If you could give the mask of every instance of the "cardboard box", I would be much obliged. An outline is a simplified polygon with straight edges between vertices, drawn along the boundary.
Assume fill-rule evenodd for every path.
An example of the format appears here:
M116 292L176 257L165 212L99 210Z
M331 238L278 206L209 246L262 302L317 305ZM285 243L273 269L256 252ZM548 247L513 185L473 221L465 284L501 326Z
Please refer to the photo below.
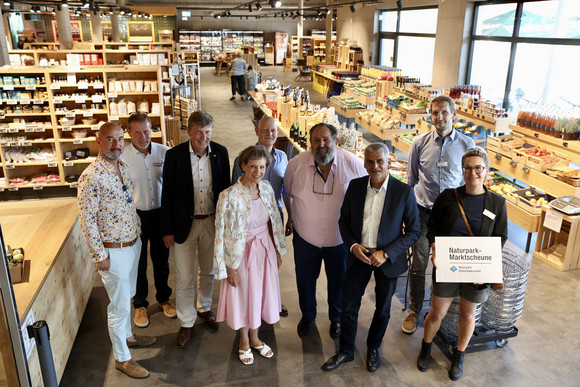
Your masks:
M20 267L9 267L11 279L13 284L19 283L23 281L24 277L24 272L26 265L27 267L27 262L25 259L22 266Z

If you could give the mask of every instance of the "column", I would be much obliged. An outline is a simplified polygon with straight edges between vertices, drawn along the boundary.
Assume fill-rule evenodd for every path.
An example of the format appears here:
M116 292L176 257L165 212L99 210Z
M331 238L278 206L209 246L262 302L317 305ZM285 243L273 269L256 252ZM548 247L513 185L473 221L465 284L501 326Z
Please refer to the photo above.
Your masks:
M332 4L332 0L326 0L326 4L331 13L326 15L326 36L325 59L325 64L332 64L332 27L333 23L332 20L334 12L330 5Z
M92 33L92 37L93 43L102 43L103 41L103 35L102 31L101 20L99 12L95 10L93 10L92 9L90 18Z
M71 49L73 41L72 36L71 28L69 11L68 7L64 7L60 10L56 9L56 17L58 33L58 40L60 44L60 49L64 50Z
M121 40L120 27L119 29L120 20L120 16L118 11L114 11L113 15L111 15L112 35L113 42L120 42Z
M297 28L297 32L296 36L300 37L299 38L303 36L303 22L304 24L303 12L304 0L299 0L298 5L298 12L302 15L298 17Z
M9 56L9 49L8 44L5 33L6 33L6 30L4 26L4 19L1 10L0 11L0 31L2 31L0 34L0 65L4 66L5 65L10 65Z

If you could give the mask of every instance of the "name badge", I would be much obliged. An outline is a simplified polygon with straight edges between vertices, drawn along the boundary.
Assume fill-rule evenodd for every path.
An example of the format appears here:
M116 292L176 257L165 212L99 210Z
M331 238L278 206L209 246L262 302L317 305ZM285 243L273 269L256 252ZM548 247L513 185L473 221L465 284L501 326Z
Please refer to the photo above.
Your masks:
M483 215L484 215L491 219L492 220L494 220L496 216L496 215L489 211L490 210L485 209L483 213Z
M153 163L153 166L159 167L163 166L163 163Z
M436 163L437 167L442 168L442 167L446 167L448 166L448 162L446 161L440 161Z

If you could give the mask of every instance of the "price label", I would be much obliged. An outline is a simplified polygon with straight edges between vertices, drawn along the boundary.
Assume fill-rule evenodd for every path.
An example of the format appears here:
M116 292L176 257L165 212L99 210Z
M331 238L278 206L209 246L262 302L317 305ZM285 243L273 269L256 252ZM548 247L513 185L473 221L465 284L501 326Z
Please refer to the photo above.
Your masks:
M21 144L17 141L12 141L11 143L10 141L10 146L18 146Z
M30 146L32 145L31 141L25 141L21 144L24 146Z
M110 116L110 120L113 121L117 121L119 120L119 116Z
M68 127L64 127L63 126L62 131L71 131L72 129L71 127L67 126Z
M18 187L14 186L10 186L8 190L11 192L15 192L18 191Z
M36 85L26 85L25 90L36 90Z
M63 101L63 99L61 98L54 98L53 100L55 104L61 104Z
M56 167L57 167L57 163L55 162L50 162L49 164L48 162L48 166L49 168Z
M33 99L33 104L39 105L44 103L44 100L40 99L35 99L34 101Z
M45 132L45 128L43 127L37 127L35 130L35 132Z
M71 161L66 161L62 164L66 167L70 167L74 165L75 164Z
M83 117L93 117L93 113L91 112L83 112Z
M43 186L41 185L34 185L33 188L33 190L37 191L39 190L43 190Z
M34 132L34 129L36 128L30 127L26 127L25 130L25 132Z
M103 101L103 100L102 96L93 96L92 98L92 102L97 103L102 103Z
M6 90L14 90L14 85L4 85L3 89Z
M70 184L70 188L77 188L78 184L78 183L75 182Z
M18 133L18 128L9 128L8 131L8 133Z
M96 89L102 89L104 88L104 84L102 83L95 83L94 85L93 83L93 88Z
M72 112L67 112L65 116L67 118L75 118L76 114L74 111L70 111Z
M77 86L78 89L83 90L87 90L88 88L88 83L86 83L82 82L84 83L79 83Z
M15 167L15 165L13 164L6 164L5 167L7 169L14 169Z
M86 102L86 98L84 97L76 97L75 100L76 103L78 103L82 104Z
M115 98L117 97L117 93L116 92L112 93L114 92L110 92L106 95L110 98Z
M20 101L21 105L25 105L30 104L30 100L28 99L21 99Z
M50 89L53 90L58 90L60 89L60 85L56 84L51 84Z
M7 99L7 105L15 105L17 104L17 100L15 99Z
M83 140L81 139L74 139L73 142L73 144L78 145L83 144Z
M92 125L91 128L91 130L96 131L98 131L100 127L99 125Z

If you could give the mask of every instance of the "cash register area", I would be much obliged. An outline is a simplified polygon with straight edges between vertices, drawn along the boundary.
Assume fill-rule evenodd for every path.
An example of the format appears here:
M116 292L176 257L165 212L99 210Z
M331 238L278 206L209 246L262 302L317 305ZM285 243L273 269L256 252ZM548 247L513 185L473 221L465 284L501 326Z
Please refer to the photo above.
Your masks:
M416 359L420 349L424 322L412 336L401 332L401 325L408 312L404 310L407 273L400 277L392 306L390 322L380 352L383 365L373 374L366 371L366 337L374 309L374 279L369 283L359 315L357 349L354 360L331 372L320 371L320 366L338 350L338 340L330 339L326 300L326 278L322 273L317 285L318 315L314 332L301 340L295 331L301 317L295 280L292 244L288 243L291 251L283 259L280 276L282 302L289 308L289 315L273 325L262 324L261 337L275 352L273 360L257 357L253 366L243 366L238 359L238 339L235 331L222 322L216 334L201 321L196 322L191 345L183 349L177 347L176 338L179 327L179 320L166 318L155 300L151 265L149 265L149 305L150 325L146 328L134 328L134 333L157 336L157 341L152 347L132 350L133 358L152 373L147 380L133 380L116 370L106 320L107 294L98 276L94 275L94 285L73 348L59 386L334 386L435 386L452 384L447 375L450 362L446 344L437 339L431 354L433 359L427 372L417 371ZM464 386L548 386L577 386L580 379L580 367L576 364L580 356L580 337L575 334L580 316L580 269L562 272L537 259L531 259L537 236L531 238L530 253L524 254L528 233L509 221L509 247L522 253L531 264L525 296L523 315L516 323L518 335L509 339L505 347L499 347L493 342L468 347L463 378L458 383ZM230 101L230 84L225 76L217 77L213 68L201 67L202 108L215 118L212 140L227 146L232 164L239 151L256 142L252 121L253 115L251 101ZM326 105L326 97L313 91L311 82L294 82L297 73L282 73L282 66L261 68L263 79L273 75L284 84L298 85L310 91L311 102ZM215 281L212 311L216 309L219 296L219 281ZM170 286L175 287L175 268L171 257ZM429 294L427 290L423 314L429 310ZM378 139L367 133L364 139L372 143ZM186 131L181 131L182 141L187 139ZM397 156L406 159L405 155L397 151ZM427 271L430 284L431 267Z

